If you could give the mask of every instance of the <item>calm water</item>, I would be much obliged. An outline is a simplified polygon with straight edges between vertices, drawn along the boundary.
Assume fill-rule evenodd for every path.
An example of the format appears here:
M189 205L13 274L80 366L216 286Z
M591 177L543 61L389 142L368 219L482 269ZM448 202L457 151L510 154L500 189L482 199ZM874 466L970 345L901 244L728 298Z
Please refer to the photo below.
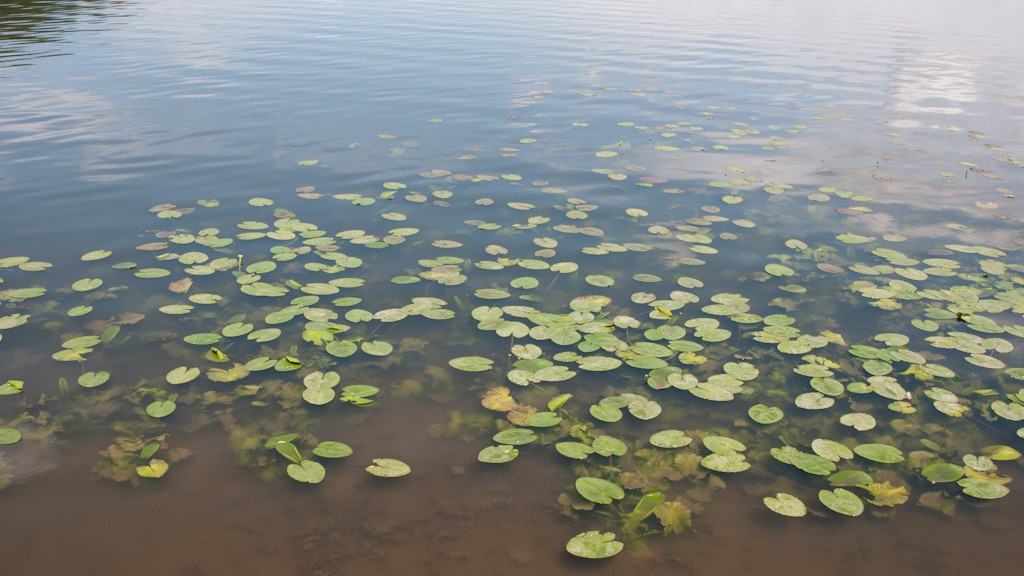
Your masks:
M17 429L22 441L0 446L0 504L7 529L0 547L7 572L22 574L353 574L686 573L867 573L956 574L1015 570L1022 527L1020 402L1006 396L1022 389L1024 108L1019 3L915 2L420 2L20 2L0 0L0 380L1 429ZM907 501L845 518L818 501L830 480L779 461L770 452L789 445L810 455L814 439L895 446L907 460L886 464L858 455L832 465L907 489ZM588 561L567 555L564 542L586 530L624 532L623 520L643 493L656 491L693 511L690 530L632 541L612 560ZM514 403L542 411L555 394L571 393L558 426L532 426L539 438L510 463L482 464L476 457L510 421L480 401L498 386L508 386ZM302 378L316 369L380 389L372 406L304 401ZM327 476L315 487L288 479L285 456L262 445L279 433L296 433L301 457L323 464ZM954 482L929 483L921 469L945 461L992 489L1011 479L1008 494L992 501L971 496ZM736 474L700 466L710 435L742 441L750 469ZM624 501L588 510L572 485L580 476L602 477L627 488ZM625 441L626 455L573 460L559 453L557 442L591 442L605 434ZM663 364L707 383L731 379L733 400L657 382ZM536 368L528 343L546 360L578 372L567 381L509 382ZM618 423L593 416L601 398L635 393L656 403L631 406ZM142 446L155 440L170 469L161 479L138 478ZM772 514L761 501L780 492L794 494L810 509L801 520ZM361 470L378 457L399 458L413 469L407 477L381 480ZM651 449L651 433L683 429L695 442L676 449ZM312 456L318 440L344 441L354 452L343 460ZM783 409L779 423L755 424L747 410L758 403ZM495 362L490 371L458 371L449 360L478 356ZM631 363L591 371L567 352ZM860 432L839 422L848 413L871 415L878 425ZM181 365L201 369L197 379L170 385L165 375ZM282 333L261 343L246 337L244 323ZM758 376L724 377L729 363L749 362ZM236 363L250 373L230 382L213 381ZM177 409L159 419L146 409L169 398ZM1002 444L1008 459L971 460ZM276 362L287 354L303 364L293 371ZM110 372L110 381L85 388L99 371ZM640 525L661 532L660 512ZM650 331L663 326L686 328L686 335ZM112 466L118 443L130 453ZM709 321L726 333L703 333Z

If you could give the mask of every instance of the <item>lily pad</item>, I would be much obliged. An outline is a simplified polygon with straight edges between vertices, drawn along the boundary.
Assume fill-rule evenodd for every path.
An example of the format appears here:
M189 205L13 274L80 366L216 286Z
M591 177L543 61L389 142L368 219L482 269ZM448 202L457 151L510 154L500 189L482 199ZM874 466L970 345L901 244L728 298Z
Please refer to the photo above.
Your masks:
M939 462L928 465L920 472L930 483L942 483L955 482L961 479L965 473L963 467L948 463L943 463Z
M615 540L616 535L610 532L588 531L576 535L567 542L566 549L572 555L583 558L592 559L599 559L611 557L621 552L624 546L622 542Z
M180 366L168 372L166 376L168 383L176 385L179 384L183 384L191 381L200 375L200 368L194 367Z
M174 412L176 408L176 404L173 399L164 399L151 402L146 408L146 413L155 418L163 418Z
M1003 485L977 478L971 477L966 477L957 482L963 489L964 493L975 498L989 500L1001 498L1009 493L1009 489Z
M372 465L366 467L366 471L375 476L387 478L401 477L411 473L411 469L409 465L400 460L389 458L375 458Z
M341 442L333 441L322 441L313 450L313 454L325 458L343 458L350 455L354 452L350 446Z
M852 449L858 455L869 460L881 463L896 463L904 461L903 453L897 448L886 444L876 443L869 443L865 444L860 444Z
M651 435L649 439L650 443L657 447L669 449L674 448L679 448L687 446L692 443L693 439L684 432L680 430L675 430L671 429L657 432Z
M10 445L19 442L22 438L21 432L13 428L0 428L0 445Z
M467 356L455 358L449 361L449 365L459 370L470 372L480 372L490 370L493 365L493 361L489 359L478 356Z
M593 477L581 477L576 480L575 485L576 489L581 496L597 504L609 504L615 500L620 500L626 495L621 487L605 479Z
M864 510L864 505L861 499L855 494L843 488L837 488L833 490L821 490L819 493L819 499L825 506L834 511L841 514L855 517L861 515Z
M92 388L97 387L107 382L111 375L105 371L100 371L96 372L87 372L78 377L78 384L86 388Z
M573 441L568 441L566 442L559 442L555 444L555 449L561 454L569 458L582 460L587 458L589 455L594 453L594 449L589 445Z
M777 407L769 407L762 404L757 404L748 409L748 416L757 423L766 425L778 422L784 417L783 411Z
M505 444L486 447L479 452L477 459L481 462L493 464L504 463L514 460L519 455L519 451L513 446Z
M502 444L515 446L528 444L537 440L537 437L533 430L526 428L509 428L496 434L491 438L496 442Z
M763 499L764 504L772 511L784 516L793 517L802 517L806 515L807 509L803 502L797 497L787 493L779 492L774 497L770 496Z
M169 469L169 464L165 461L161 459L151 459L147 465L136 467L136 473L139 477L148 478L154 478L154 479L163 477Z
M325 468L317 462L309 460L302 460L298 463L293 463L288 465L286 470L288 475L293 479L300 482L314 484L320 483L324 479L326 472Z
M602 435L595 438L591 446L595 453L605 457L625 455L628 449L627 445L623 441L608 435Z

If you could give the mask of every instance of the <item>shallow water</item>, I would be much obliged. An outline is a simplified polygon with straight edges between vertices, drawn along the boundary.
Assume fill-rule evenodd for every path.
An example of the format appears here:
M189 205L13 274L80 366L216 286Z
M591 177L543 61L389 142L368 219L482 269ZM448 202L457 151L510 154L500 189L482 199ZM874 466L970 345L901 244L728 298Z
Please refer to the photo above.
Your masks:
M890 311L857 282L912 282L916 291L975 286L982 301L1014 300L1023 275L1020 196L1024 191L1024 106L1017 3L979 7L960 1L894 3L636 2L305 2L0 2L0 259L22 255L53 266L37 271L0 266L0 318L29 313L28 322L0 330L0 382L24 380L24 393L0 396L0 426L19 429L23 441L0 447L0 501L10 525L0 548L11 573L152 574L355 574L388 570L408 574L622 573L847 573L955 574L1011 571L1024 501L1013 481L1006 496L989 502L963 494L955 484L930 485L913 464L880 465L858 457L839 464L908 487L909 502L848 519L817 501L828 481L774 460L768 450L788 444L807 451L814 438L886 444L955 463L994 444L1021 449L1020 424L993 414L990 404L1019 389L1021 305L936 316L936 333L911 325L948 302L898 295ZM475 307L520 305L565 315L574 297L593 294L610 298L600 314L635 316L642 328L605 328L631 344L647 339L644 329L711 317L731 332L723 342L686 336L705 347L706 364L668 363L707 380L729 362L751 362L761 371L732 402L710 402L681 389L647 387L646 369L580 370L571 380L523 387L508 383L515 344L536 343L549 358L578 347L531 336L506 337L476 326ZM622 523L591 510L567 516L559 500L578 477L631 470L651 455L648 436L673 427L698 438L679 452L704 456L703 436L742 438L753 468L738 475L701 469L657 487L694 510L692 530L628 543L615 559L588 562L566 554L565 542L583 530L622 531ZM790 314L803 334L843 336L810 352L832 361L843 386L869 377L850 344L881 346L875 334L906 334L909 348L958 376L918 381L913 362L892 362L918 413L901 417L878 395L845 390L824 410L802 410L793 399L813 389L795 369L805 352L787 353L755 336L768 314ZM272 325L265 316L338 277L363 279L313 304L343 316L351 308L330 300L351 295L370 313L406 306L415 298L441 298L451 319L348 320L338 337L392 344L391 354L338 357L303 339L303 318ZM540 411L555 393L570 392L565 426L547 429L511 463L483 465L476 457L506 418L479 405L487 390L501 385ZM191 452L158 480L129 475L114 483L93 471L117 437L153 438L167 433L159 458L183 448ZM318 486L295 483L283 473L289 461L261 444L281 432L297 432L304 459L319 439L345 441L355 453L341 460L320 459L327 476ZM313 369L336 370L343 381L380 387L375 406L304 404L300 378ZM254 371L240 381L167 384L164 374L181 365L208 370L289 353L304 362L299 372ZM276 325L284 334L264 345L233 336L213 344L232 357L226 365L209 361L184 335L219 331L239 314L258 329ZM279 247L312 248L262 276L289 294L271 298L242 293L231 261L268 262ZM665 409L657 419L602 423L587 411L600 397L640 393ZM311 224L361 265L325 272L302 265L326 262L313 237L237 238L293 224ZM612 434L630 445L623 459L572 461L553 449L572 435ZM72 336L99 335L114 324L121 331L76 363L51 359ZM700 310L723 292L748 298L753 323ZM984 354L933 346L926 337L963 331L990 339ZM801 520L767 511L761 499L781 491L798 495L811 511ZM928 387L950 389L970 410L957 419L932 408ZM385 455L408 462L412 475L377 479L361 469ZM700 298L668 316L648 306L642 292L667 300L675 289ZM199 292L225 299L176 316L158 310ZM757 402L782 407L786 419L764 427L746 415ZM879 428L857 433L837 421L848 411L874 414ZM187 251L232 260L214 270L198 270L177 258ZM477 355L496 361L489 372L459 372L448 360ZM176 412L161 420L145 414L148 403L178 393ZM441 257L455 257L465 283L430 275ZM861 267L887 264L882 247L920 261L869 274ZM126 260L172 274L148 280L110 265ZM109 370L111 381L90 390L76 384L81 373ZM922 494L945 493L948 516L918 504ZM927 258L948 259L972 276L943 275ZM1020 479L1020 459L996 461L1001 478ZM195 283L186 295L169 290L167 283L188 276ZM46 287L36 298L11 297L9 289ZM224 246L196 244L192 235L234 239ZM97 290L71 289L83 277L104 280ZM618 512L627 513L644 489L633 488ZM574 274L545 269L559 261L578 264ZM793 276L772 276L765 265L783 263ZM81 260L83 253L110 249L105 260ZM527 275L538 280L536 289L509 284ZM838 240L843 232L870 238L859 244ZM484 299L495 287L511 295Z

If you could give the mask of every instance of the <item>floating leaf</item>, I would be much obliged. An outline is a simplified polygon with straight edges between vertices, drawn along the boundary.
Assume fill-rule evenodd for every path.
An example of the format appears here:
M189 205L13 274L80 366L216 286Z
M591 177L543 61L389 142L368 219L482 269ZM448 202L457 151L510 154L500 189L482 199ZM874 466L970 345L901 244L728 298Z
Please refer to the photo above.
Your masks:
M775 407L769 407L762 404L757 404L748 410L749 417L754 421L760 424L771 424L780 421L784 415L782 409Z
M608 435L601 435L594 439L591 445L595 453L605 457L616 456L620 456L625 455L628 449L625 443L618 439Z
M206 377L210 380L216 382L233 382L241 379L247 376L250 372L248 367L250 363L243 365L235 362L232 367L228 369L213 368L207 371ZM265 369L254 365L254 369Z
M509 428L494 435L491 439L501 444L517 446L531 443L535 441L537 437L533 430L525 428Z
M819 493L819 500L828 508L838 513L855 517L861 515L864 510L864 505L860 498L853 493L843 488L837 488L831 491L822 489Z
M620 500L626 495L621 487L611 482L601 478L589 477L580 477L575 481L575 486L580 495L592 502L599 504L609 504L614 500Z
M977 478L967 477L958 481L958 483L963 489L964 493L975 498L989 500L1001 498L1009 493L1009 489L1000 484Z
M455 358L449 361L449 365L459 370L470 372L478 372L490 370L493 364L492 360L478 356L468 356Z
M1001 461L1008 461L1015 460L1021 457L1021 453L1012 447L1003 445L996 445L994 446L989 446L982 449L982 455L986 456L992 460Z
M728 453L713 453L702 458L700 464L704 467L718 472L729 473L736 473L744 471L750 468L750 464L748 463L743 455L735 452Z
M807 511L806 507L800 499L790 494L781 492L772 497L770 496L763 499L765 505L772 511L784 516L795 517L802 517L806 515Z
M852 449L857 455L876 462L883 463L896 463L904 461L903 453L898 449L890 445L877 443L870 443L866 444L860 444Z
M590 446L579 442L569 441L567 442L559 442L555 444L555 449L561 454L569 458L582 460L587 458L589 455L594 453L594 449Z
M14 380L12 379L0 385L0 395L13 395L22 393L24 388L24 382L19 380Z
M375 458L372 465L367 467L366 471L375 476L389 478L399 477L407 475L411 472L411 468L405 463L397 459L385 458Z
M288 465L286 470L288 475L293 479L300 482L314 484L320 483L324 479L326 472L325 468L317 462L309 460L302 460L298 463L293 463Z
M0 445L10 445L19 442L22 438L22 433L13 428L0 428Z
M163 477L169 469L169 465L166 461L159 459L151 459L148 465L136 467L136 474L141 477L154 479Z
M525 417L523 424L533 427L549 427L554 426L560 423L562 419L559 415L553 412L543 411L545 412L534 412Z
M382 341L365 341L361 343L360 348L364 353L374 356L385 356L389 354L393 351L393 347L390 343Z
M511 445L502 444L501 445L486 447L479 452L477 459L481 462L494 464L510 462L516 458L519 454L518 449Z
M87 372L78 377L78 384L86 388L92 388L97 387L107 382L111 375L105 371L100 371L96 372Z
M921 474L933 484L938 483L956 482L965 475L963 467L948 463L937 462L929 465L922 469Z
M572 555L583 558L594 559L608 558L621 552L624 546L622 542L615 540L616 535L610 532L588 531L576 535L567 542L566 549Z
M669 449L674 448L679 448L687 446L692 442L692 438L687 435L684 431L670 429L657 432L651 435L649 439L650 443L657 447Z
M350 446L341 442L331 441L322 441L313 450L313 454L325 458L343 458L350 455L354 452Z
M167 398L169 399L158 400L151 403L146 407L146 413L155 418L162 418L167 416L174 412L176 408L176 404L172 398Z

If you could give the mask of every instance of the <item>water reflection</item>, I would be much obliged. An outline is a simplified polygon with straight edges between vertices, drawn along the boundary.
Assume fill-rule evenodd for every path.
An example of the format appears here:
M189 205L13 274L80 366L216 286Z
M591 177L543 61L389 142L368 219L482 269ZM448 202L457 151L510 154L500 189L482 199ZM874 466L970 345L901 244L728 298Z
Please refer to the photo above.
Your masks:
M81 29L86 24L114 16L114 11L129 4L121 0L35 1L31 0L5 0L0 3L0 67L27 65L31 60L69 53L66 37L70 32Z
M890 80L890 100L888 107L893 110L901 112L943 114L963 114L965 104L976 102L978 97L975 71L976 65L970 58L956 54L932 53L904 54L894 66Z

